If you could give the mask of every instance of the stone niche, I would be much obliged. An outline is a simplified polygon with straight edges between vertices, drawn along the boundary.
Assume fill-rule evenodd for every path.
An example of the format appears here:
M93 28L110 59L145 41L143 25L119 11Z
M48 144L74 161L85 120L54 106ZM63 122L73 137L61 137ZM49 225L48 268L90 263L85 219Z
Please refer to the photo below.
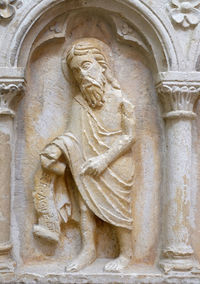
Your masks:
M0 202L0 223L3 229L0 233L0 275L2 283L200 283L199 269L200 248L198 194L199 180L198 176L199 160L199 116L192 122L199 110L197 102L200 90L200 78L196 71L189 73L178 70L178 59L168 36L161 23L157 23L150 9L138 1L90 1L36 1L32 11L25 4L24 11L29 12L29 17L24 14L15 16L24 20L16 23L17 28L7 51L10 64L0 69L1 81L0 142L1 164L0 179L2 198ZM42 205L42 194L37 192L36 184L41 182L41 170L52 176L41 164L42 155L49 158L48 153L44 153L44 149L59 137L68 131L68 122L73 116L75 128L81 115L72 115L74 97L80 92L75 71L71 71L66 61L67 51L75 42L87 41L92 39L100 44L108 64L125 100L129 103L127 113L121 112L126 120L134 122L134 140L128 150L120 151L121 139L114 149L120 153L118 158L130 151L128 158L134 162L134 173L130 190L130 207L132 226L129 230L130 235L125 246L132 248L131 260L127 266L117 271L105 271L106 263L118 257L123 247L117 236L118 225L114 226L94 214L96 258L76 271L68 270L69 264L80 254L83 244L84 232L81 231L80 218L85 209L80 206L77 195L77 185L69 166L65 176L72 181L70 189L75 192L73 199L73 215L64 222L59 223L59 229L51 229L50 234L56 232L56 241L44 232L35 233L34 228L43 214L37 206L51 207L56 216L54 205L55 197L54 186ZM119 178L130 169L124 165L119 170ZM133 116L128 117L131 106L135 106ZM93 110L90 105L89 115L93 116ZM111 165L104 166L104 174ZM105 199L111 198L107 190ZM111 116L115 117L110 103ZM80 133L88 130L82 126ZM49 219L41 225L50 223ZM128 132L127 126L121 126ZM61 159L61 165L67 162ZM148 24L152 18L152 25ZM161 36L158 36L159 27ZM72 151L73 157L77 154ZM99 206L105 205L100 202Z
M56 246L39 239L35 239L32 233L32 228L36 220L36 214L33 202L34 177L40 164L39 155L47 144L51 142L54 138L64 133L69 119L72 97L76 95L77 89L73 88L75 84L66 79L62 71L62 58L67 46L76 39L94 37L104 42L111 47L112 54L108 54L115 74L127 99L136 106L136 139L133 156L136 168L133 188L132 192L133 196L133 207L134 229L132 240L135 248L135 262L154 266L159 246L160 216L159 191L162 182L161 175L162 169L161 164L163 149L163 124L160 110L148 62L140 49L133 44L117 41L111 21L107 20L104 13L99 13L91 9L91 11L85 11L59 17L51 22L42 30L37 39L29 60L26 76L28 93L19 106L17 116L18 123L17 132L18 137L16 147L17 158L16 163L21 165L16 170L16 186L20 188L14 201L14 206L19 226L20 236L19 240L20 256L25 263L41 267L41 263L55 263L56 266L63 267L80 251L80 236L78 222L69 222L62 227L60 243ZM112 258L118 254L118 245L111 226L97 218L97 258ZM122 35L134 32L134 28L119 18ZM62 38L56 37L63 31Z

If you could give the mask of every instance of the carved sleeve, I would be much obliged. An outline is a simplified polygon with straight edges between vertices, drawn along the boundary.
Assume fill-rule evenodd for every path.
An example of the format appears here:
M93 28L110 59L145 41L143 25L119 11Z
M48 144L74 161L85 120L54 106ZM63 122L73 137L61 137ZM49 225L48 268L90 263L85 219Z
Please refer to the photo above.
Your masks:
M127 101L124 100L121 104L121 108L120 109L121 113L122 135L118 138L116 140L111 147L104 155L105 155L105 159L108 165L115 160L125 153L132 145L134 141L135 137L135 124L134 107L132 104Z

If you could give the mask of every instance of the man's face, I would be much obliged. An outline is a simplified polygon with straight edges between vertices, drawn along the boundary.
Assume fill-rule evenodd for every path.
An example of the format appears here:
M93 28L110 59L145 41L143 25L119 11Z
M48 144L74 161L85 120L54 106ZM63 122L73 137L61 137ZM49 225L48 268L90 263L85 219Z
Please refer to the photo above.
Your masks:
M80 84L84 83L88 78L94 79L95 81L99 82L101 79L102 72L104 71L103 67L98 63L92 55L82 55L80 56L74 56L72 60L71 59L70 67L72 71L77 82Z
M89 105L94 108L97 106L101 107L104 101L103 98L103 94L104 90L103 90L105 82L105 78L103 73L105 69L99 64L93 56L94 55L90 55L86 54L88 55L74 56L70 63L70 67L76 80L78 83L84 98L85 98Z

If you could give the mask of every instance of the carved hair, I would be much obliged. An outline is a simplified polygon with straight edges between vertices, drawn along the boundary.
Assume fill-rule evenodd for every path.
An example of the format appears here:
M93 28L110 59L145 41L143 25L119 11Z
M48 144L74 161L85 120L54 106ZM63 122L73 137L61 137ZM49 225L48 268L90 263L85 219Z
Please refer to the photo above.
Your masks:
M95 43L93 42L89 42L89 38L87 41L84 41L76 43L68 50L66 61L67 59L67 63L70 67L70 63L74 56L79 56L83 55L92 54L95 59L99 64L105 68L105 72L104 73L105 77L110 84L115 88L120 89L120 87L117 81L113 76L110 68L106 59L101 50L97 47L95 47Z

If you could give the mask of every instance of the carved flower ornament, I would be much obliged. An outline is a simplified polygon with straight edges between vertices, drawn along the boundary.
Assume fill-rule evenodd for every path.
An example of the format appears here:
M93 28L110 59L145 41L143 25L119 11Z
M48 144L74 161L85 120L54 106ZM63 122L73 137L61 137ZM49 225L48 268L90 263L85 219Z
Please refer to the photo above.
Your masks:
M13 4L17 4L16 8L20 8L22 4L22 2L17 0L0 0L0 18L7 19L13 18L12 17L15 13L15 7L14 9Z
M194 26L198 24L200 20L200 13L199 8L198 10L200 4L200 0L192 0L188 1L182 0L171 0L171 2L169 6L168 7L169 12L172 19L175 23L180 24L183 28L187 28L193 25Z

